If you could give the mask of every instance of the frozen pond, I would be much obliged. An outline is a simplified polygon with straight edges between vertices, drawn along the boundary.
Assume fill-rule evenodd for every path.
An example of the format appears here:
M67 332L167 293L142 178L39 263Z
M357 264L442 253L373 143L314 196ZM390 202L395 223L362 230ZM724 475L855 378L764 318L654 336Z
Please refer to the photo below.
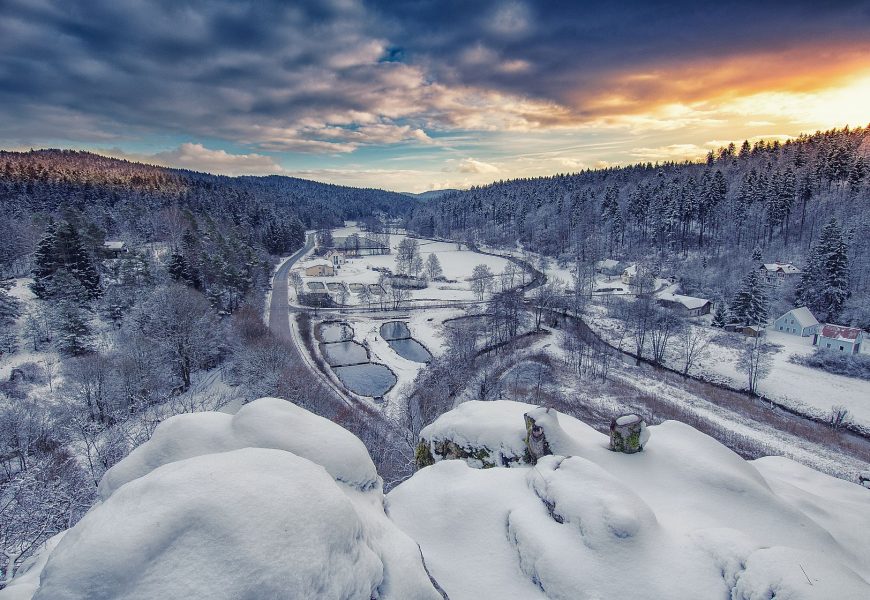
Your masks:
M380 329L380 333L383 338L388 341L393 340L398 340L412 337L407 324L401 321L390 321L381 325Z
M349 366L334 367L334 371L345 386L352 391L360 395L373 397L382 396L390 390L398 380L391 370L384 365L375 363L367 363Z
M344 365L355 365L361 363L367 363L369 360L367 350L360 344L353 341L341 341L343 342L327 343L322 345L324 355L328 364L333 367Z
M399 339L389 340L388 343L395 352L407 360L423 363L428 363L432 357L431 353L421 344L416 340L412 338Z
M339 342L351 340L354 335L353 329L348 324L344 323L331 322L320 325L320 334L321 338L324 343Z

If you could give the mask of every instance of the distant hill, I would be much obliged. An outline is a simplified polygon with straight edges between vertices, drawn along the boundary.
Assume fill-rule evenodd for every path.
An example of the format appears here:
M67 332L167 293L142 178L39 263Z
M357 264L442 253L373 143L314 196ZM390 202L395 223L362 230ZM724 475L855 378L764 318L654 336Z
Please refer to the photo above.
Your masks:
M402 192L402 194L415 198L419 200L430 200L434 199L439 198L447 194L460 191L456 189L441 189L439 190L431 190L424 192L420 193Z

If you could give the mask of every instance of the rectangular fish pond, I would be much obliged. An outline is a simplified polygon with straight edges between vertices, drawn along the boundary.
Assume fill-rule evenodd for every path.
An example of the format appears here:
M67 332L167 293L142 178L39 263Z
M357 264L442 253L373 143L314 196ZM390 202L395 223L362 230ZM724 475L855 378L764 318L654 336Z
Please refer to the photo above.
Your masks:
M321 341L325 343L341 342L345 341L352 340L354 336L354 331L347 323L333 322L327 322L320 325L319 331Z

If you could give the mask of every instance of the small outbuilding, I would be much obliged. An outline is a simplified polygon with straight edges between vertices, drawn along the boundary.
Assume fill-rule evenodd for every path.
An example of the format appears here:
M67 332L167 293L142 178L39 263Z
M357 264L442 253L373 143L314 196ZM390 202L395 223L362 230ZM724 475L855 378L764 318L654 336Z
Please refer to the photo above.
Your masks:
M665 292L660 294L656 301L660 305L673 310L687 317L695 317L708 314L712 311L713 304L710 300L678 294Z
M825 349L852 354L858 354L865 337L865 332L858 328L828 324L824 324L814 336L813 345Z
M116 256L127 252L128 251L126 243L123 241L115 240L110 241L105 241L103 244L103 251L107 254L111 256Z
M810 310L806 307L798 307L787 312L775 320L772 326L773 330L803 337L808 337L817 333L820 324Z
M307 262L304 266L305 275L309 277L316 277L335 276L335 269L331 261L323 259L318 259Z

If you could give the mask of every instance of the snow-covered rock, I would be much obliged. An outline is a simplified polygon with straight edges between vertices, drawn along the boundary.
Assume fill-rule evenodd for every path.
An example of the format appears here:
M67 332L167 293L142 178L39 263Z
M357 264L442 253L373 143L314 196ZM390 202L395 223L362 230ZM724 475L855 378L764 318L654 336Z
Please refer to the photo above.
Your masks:
M286 451L311 460L321 465L338 481L364 489L379 486L379 479L374 465L363 443L353 434L332 422L279 398L261 398L244 406L234 415L215 412L185 414L174 416L162 423L148 442L135 449L126 459L109 470L100 481L99 494L104 500L124 484L145 474L164 464L209 453L222 452L249 447L272 448Z
M358 598L442 600L426 570L417 544L401 531L384 515L384 498L375 469L362 443L345 429L281 400L267 397L245 406L235 415L205 412L174 417L160 425L151 439L108 472L99 486L102 500L49 552L43 553L44 569L32 568L26 575L39 581L35 600L166 599ZM0 598L30 599L30 594L7 596L3 590Z
M784 458L774 457L748 462L709 437L682 423L668 422L647 428L656 440L641 453L630 455L609 451L609 438L571 417L529 405L507 402L474 402L446 414L424 430L429 439L449 439L516 454L524 449L525 414L531 415L544 432L553 455L541 457L535 465L513 464L514 468L477 469L474 460L439 460L394 489L387 497L388 515L420 544L428 567L452 600L479 598L520 599L581 599L635 597L662 599L718 598L751 599L788 598L849 599L870 598L870 494L860 486L824 475Z

